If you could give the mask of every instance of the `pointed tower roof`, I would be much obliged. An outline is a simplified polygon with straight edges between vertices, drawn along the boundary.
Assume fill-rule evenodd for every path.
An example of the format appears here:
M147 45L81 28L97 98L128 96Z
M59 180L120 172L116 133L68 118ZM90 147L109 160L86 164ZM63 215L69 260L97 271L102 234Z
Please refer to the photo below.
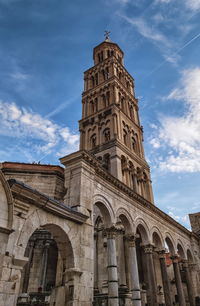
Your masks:
M93 57L94 59L94 54L95 54L97 50L103 46L107 47L108 46L112 46L116 48L117 47L120 51L122 54L123 57L124 53L118 45L118 44L115 43L111 41L110 37L109 34L110 36L110 31L105 31L104 37L105 35L105 40L95 47L94 46L93 53Z

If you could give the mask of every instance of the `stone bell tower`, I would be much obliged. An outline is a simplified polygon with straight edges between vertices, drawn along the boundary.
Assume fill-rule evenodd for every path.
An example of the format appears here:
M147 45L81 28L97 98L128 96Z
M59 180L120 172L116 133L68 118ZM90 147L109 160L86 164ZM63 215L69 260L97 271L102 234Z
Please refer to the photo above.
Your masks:
M81 150L86 150L95 155L106 169L115 177L124 183L129 187L153 203L153 199L149 167L144 157L143 140L143 130L139 120L138 109L138 101L135 96L134 87L134 80L125 68L123 64L124 53L117 44L112 42L109 37L109 32L106 32L104 41L94 48L93 53L94 66L84 72L84 90L82 96L82 118L79 122L80 134L81 132L80 147Z

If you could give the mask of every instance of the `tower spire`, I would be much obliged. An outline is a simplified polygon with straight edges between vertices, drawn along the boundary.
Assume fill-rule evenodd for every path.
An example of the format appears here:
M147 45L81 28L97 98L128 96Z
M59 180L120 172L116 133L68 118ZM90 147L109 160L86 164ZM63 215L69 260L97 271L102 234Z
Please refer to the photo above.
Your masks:
M93 49L94 66L84 72L84 90L82 96L82 119L79 124L81 134L80 149L86 150L95 155L101 162L103 167L107 169L111 174L148 199L153 202L151 186L150 171L144 156L143 143L143 131L139 121L138 106L138 101L135 96L134 87L134 79L125 68L123 64L123 59L124 53L118 45L109 40L110 31L105 31L105 40Z

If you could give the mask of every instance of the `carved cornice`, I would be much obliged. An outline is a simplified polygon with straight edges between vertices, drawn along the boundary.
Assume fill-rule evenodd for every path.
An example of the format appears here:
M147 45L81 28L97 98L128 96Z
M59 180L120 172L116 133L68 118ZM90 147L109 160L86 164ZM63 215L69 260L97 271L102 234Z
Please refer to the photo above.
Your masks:
M14 229L5 228L0 226L0 233L4 233L9 235L10 234L15 231L14 230Z
M20 201L26 204L30 204L40 208L53 214L63 218L66 219L72 220L77 223L84 223L88 218L89 217L79 212L75 211L71 208L56 200L51 198L44 194L36 190L25 184L14 179L10 179L8 182L11 188L12 194L14 199L17 203L17 207L19 207L19 201Z

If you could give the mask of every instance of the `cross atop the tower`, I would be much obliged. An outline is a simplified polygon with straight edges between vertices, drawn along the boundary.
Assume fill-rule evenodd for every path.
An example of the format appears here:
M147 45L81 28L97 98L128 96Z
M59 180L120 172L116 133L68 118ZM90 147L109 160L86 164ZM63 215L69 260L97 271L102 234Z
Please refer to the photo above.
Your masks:
M104 31L105 40L110 40L110 37L109 36L111 32L106 30L107 31Z

